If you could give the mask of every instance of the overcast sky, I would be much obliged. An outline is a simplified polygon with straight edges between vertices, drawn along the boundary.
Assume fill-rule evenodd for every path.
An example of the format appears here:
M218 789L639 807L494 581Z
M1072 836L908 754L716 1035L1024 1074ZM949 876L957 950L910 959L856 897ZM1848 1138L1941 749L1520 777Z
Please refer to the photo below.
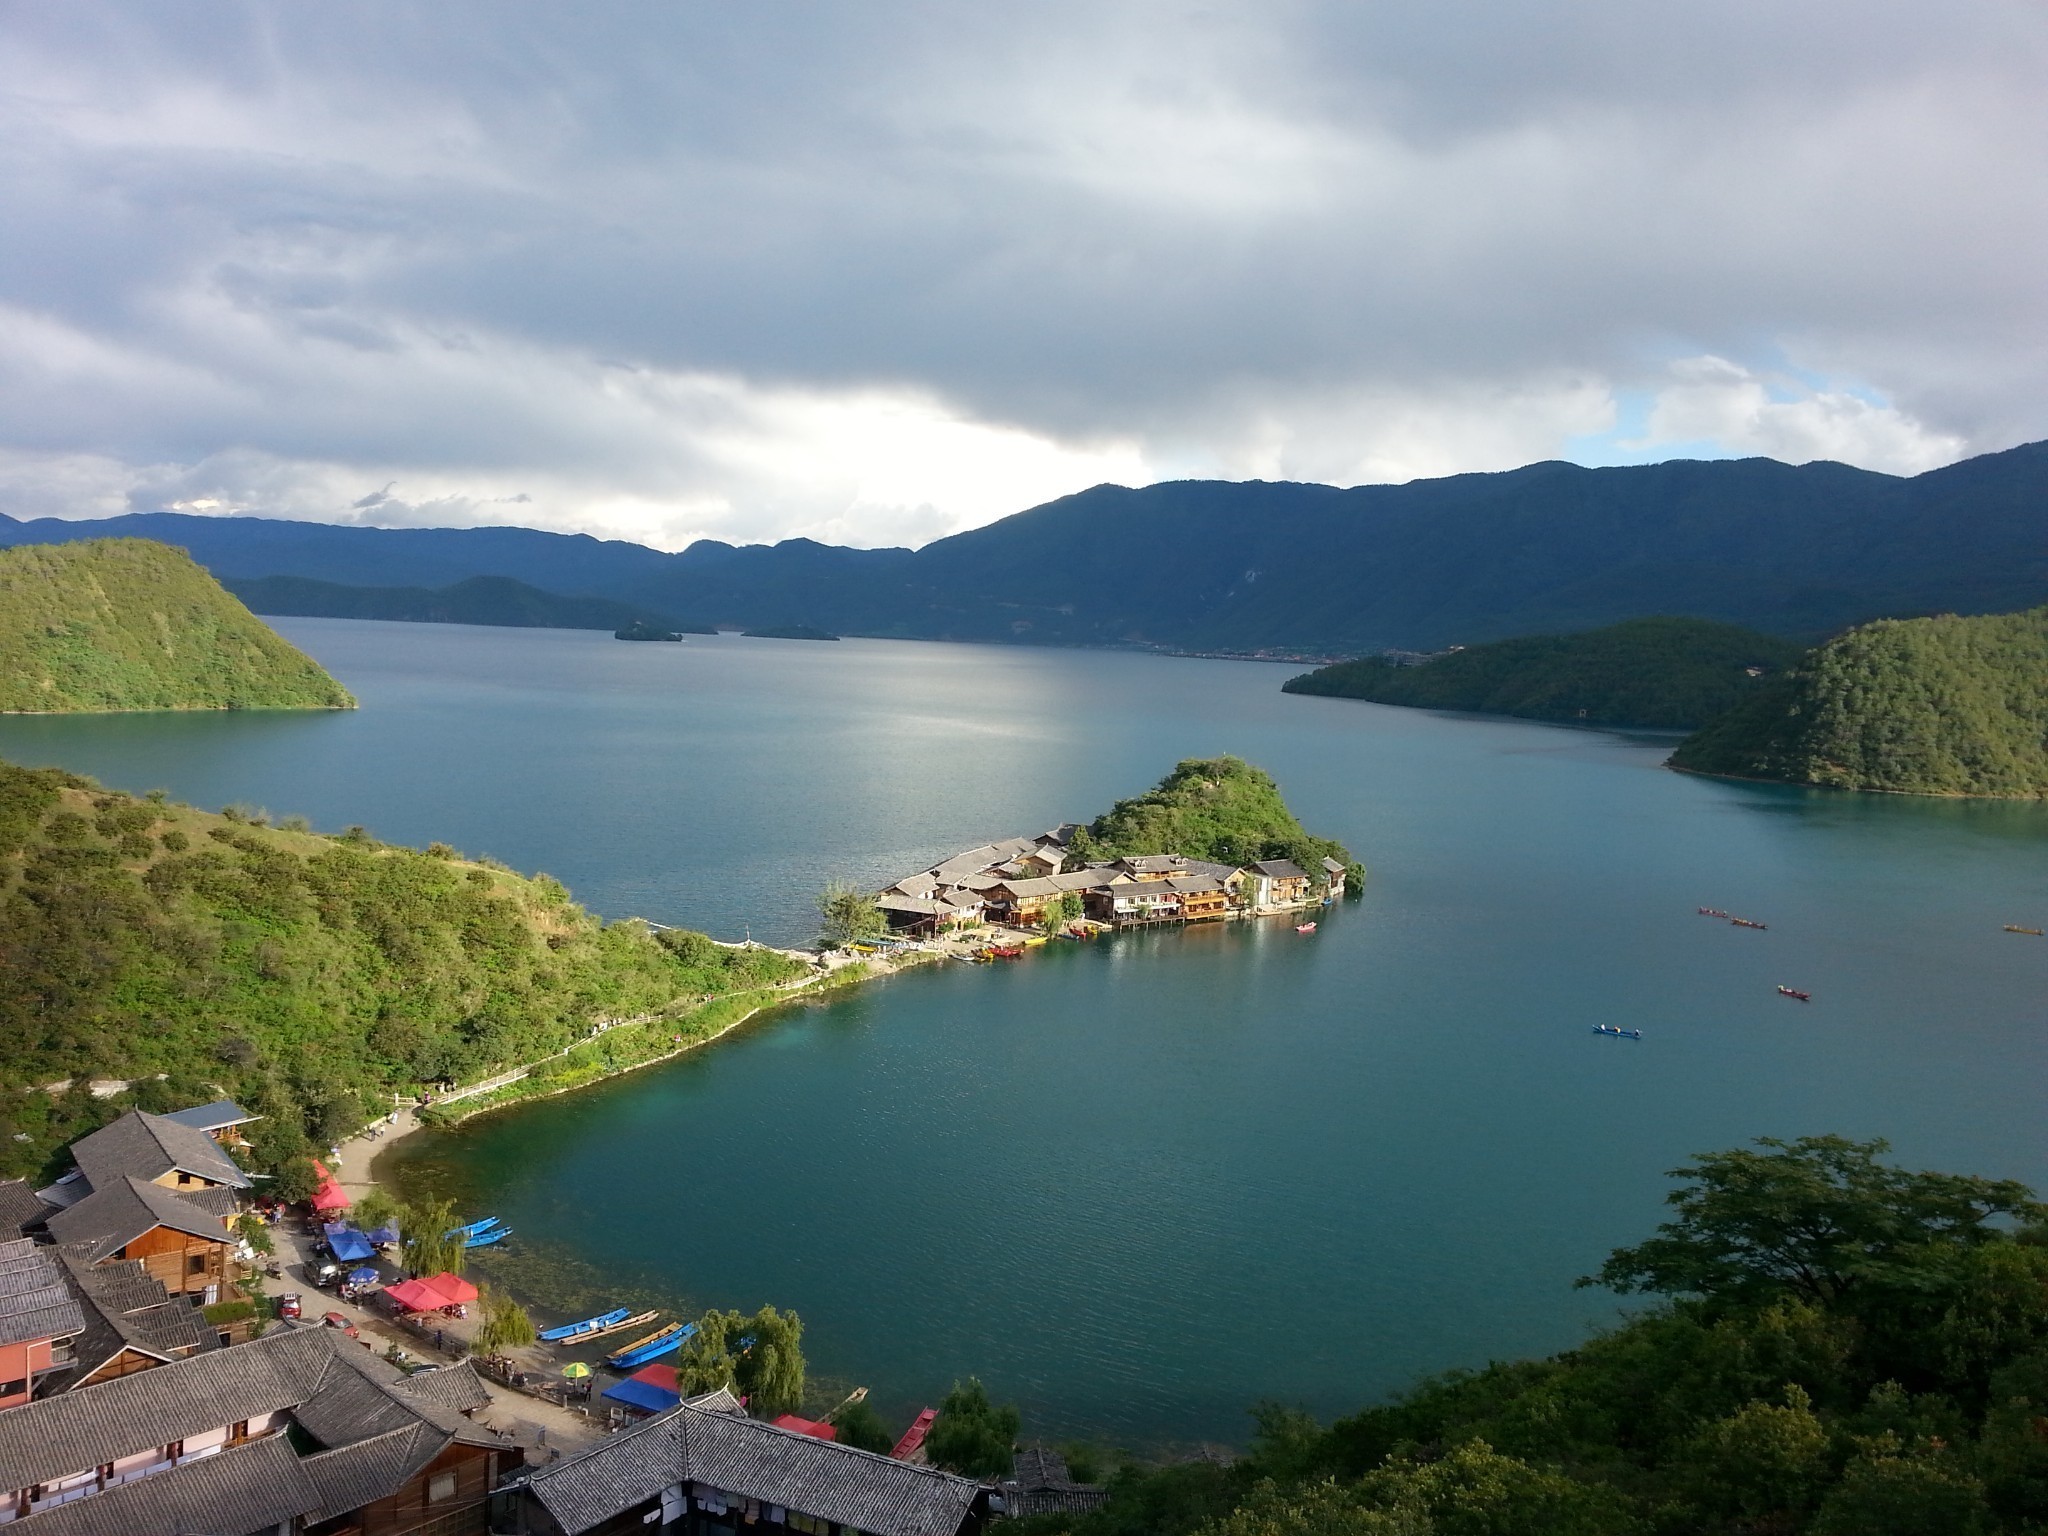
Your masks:
M1264 0L1242 5L1099 0L995 6L889 0L681 0L628 4L0 0L0 511L77 517L163 507L392 524L524 523L680 546L696 536L916 544L1091 484L1208 476L1385 482L1562 457L1588 463L1753 453L1909 472L2048 435L2048 16L2040 0L1397 0Z

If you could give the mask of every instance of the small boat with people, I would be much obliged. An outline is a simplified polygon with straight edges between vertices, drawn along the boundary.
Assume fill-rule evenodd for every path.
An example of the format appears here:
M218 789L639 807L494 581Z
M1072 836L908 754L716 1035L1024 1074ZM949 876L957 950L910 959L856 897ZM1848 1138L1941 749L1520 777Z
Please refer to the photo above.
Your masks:
M1765 930L1767 925L1761 922L1739 917L1731 917L1729 920L1733 926L1761 930Z
M1313 921L1297 924L1294 931L1298 934L1306 935L1316 933L1318 924Z
M1015 960L1021 958L1024 953L1023 945L990 945L983 951L990 959L1007 960Z
M1593 1027L1593 1032L1606 1036L1639 1040L1643 1039L1641 1030L1633 1028L1624 1028L1608 1025L1598 1024Z
M672 1324L626 1346L619 1351L606 1357L605 1363L614 1370L631 1371L677 1349L698 1331L695 1323Z
M1783 985L1777 985L1776 990L1779 995L1805 1002L1811 1002L1811 993Z
M2006 932L2036 936L2044 936L2044 930L2040 928L2008 924L2003 926Z
M466 1240L483 1234L501 1225L501 1218L492 1217L448 1230L442 1234L443 1240L460 1237Z
M512 1229L506 1227L498 1226L468 1237L462 1243L463 1249L472 1249L495 1245L512 1236Z
M541 1330L537 1334L538 1339L548 1342L568 1341L596 1335L624 1322L630 1314L630 1309L622 1307L590 1318Z

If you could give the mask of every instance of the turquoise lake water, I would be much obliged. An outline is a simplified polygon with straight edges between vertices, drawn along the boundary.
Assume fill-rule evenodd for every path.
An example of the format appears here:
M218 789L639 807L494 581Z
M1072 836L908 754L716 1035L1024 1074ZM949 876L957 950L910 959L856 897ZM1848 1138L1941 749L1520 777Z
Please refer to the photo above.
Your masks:
M1120 654L849 641L830 646L732 637L638 646L581 633L279 620L363 700L352 715L0 719L0 753L210 805L239 801L412 843L438 839L562 877L591 909L788 942L808 935L812 894L830 877L879 882L975 842L1089 816L1191 755L1235 752L1273 771L1307 826L1345 841L1372 871L1365 893L1305 939L1277 922L1052 947L1015 966L929 970L765 1020L681 1062L404 1145L408 1172L515 1226L525 1256L573 1255L702 1304L796 1308L815 1370L869 1385L885 1414L901 1418L970 1371L1024 1407L1031 1430L1145 1444L1243 1438L1247 1403L1268 1395L1339 1414L1432 1370L1569 1346L1617 1305L1570 1282L1656 1222L1667 1170L1692 1153L1762 1135L1885 1135L1909 1163L2048 1182L2039 1088L2048 1058L2048 941L2002 933L2004 922L2048 927L2048 811L1723 784L1663 771L1667 742L1280 695L1280 667ZM1767 921L1761 934L1695 916L1702 904ZM1642 1042L1595 1037L1596 1021L1642 1028ZM1777 997L1778 982L1813 991L1810 1007Z

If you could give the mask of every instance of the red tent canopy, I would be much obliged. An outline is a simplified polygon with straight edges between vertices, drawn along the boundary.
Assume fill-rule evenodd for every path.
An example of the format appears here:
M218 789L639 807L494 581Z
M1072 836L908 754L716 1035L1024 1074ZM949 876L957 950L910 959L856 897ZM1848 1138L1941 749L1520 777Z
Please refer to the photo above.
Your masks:
M829 1441L836 1441L837 1435L836 1427L828 1423L804 1419L793 1414L783 1414L772 1421L775 1427Z
M677 1368L669 1365L653 1364L634 1372L628 1379L645 1383L666 1391L679 1394Z
M323 1214L347 1208L351 1203L349 1198L336 1183L330 1179L319 1186L311 1201L312 1206L315 1211Z
M422 1282L445 1294L447 1305L475 1301L479 1294L475 1286L451 1272L444 1271Z
M450 1299L427 1282L413 1279L386 1287L385 1294L401 1307L414 1311L438 1310L451 1304Z

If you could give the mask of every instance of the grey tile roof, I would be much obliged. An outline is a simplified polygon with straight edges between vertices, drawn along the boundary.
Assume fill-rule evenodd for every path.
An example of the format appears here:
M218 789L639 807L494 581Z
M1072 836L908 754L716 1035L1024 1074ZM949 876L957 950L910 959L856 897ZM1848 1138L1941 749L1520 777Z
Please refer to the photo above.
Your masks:
M355 1510L393 1493L438 1455L447 1443L446 1435L420 1424L412 1424L350 1444L310 1455L300 1465L318 1492L319 1508L327 1518Z
M1250 867L1260 874L1269 878L1282 879L1306 879L1308 874L1292 861L1282 859L1261 861L1255 863Z
M40 1199L24 1179L0 1180L0 1239L14 1239L20 1237L25 1229L40 1226L52 1208Z
M881 1536L954 1536L984 1490L971 1480L686 1403L577 1457L531 1474L525 1486L569 1536L578 1536L676 1482L690 1481Z
M220 1099L207 1104L172 1112L161 1118L209 1133L251 1122L263 1118L244 1109L227 1099Z
M169 1190L131 1176L95 1185L94 1192L82 1201L50 1217L47 1229L58 1243L85 1245L94 1261L116 1253L130 1241L159 1226L224 1245L235 1241L218 1217Z
M148 1275L139 1261L124 1261L102 1266L91 1265L85 1249L57 1248L49 1250L65 1268L69 1286L84 1312L85 1328L71 1345L76 1367L64 1378L61 1390L84 1380L124 1350L131 1348L165 1361L219 1347L217 1333L185 1296L173 1297L161 1283Z
M411 1375L393 1383L394 1389L407 1398L465 1414L487 1407L493 1399L471 1362L466 1360L457 1365Z
M284 1436L272 1436L37 1513L11 1524L7 1530L33 1536L243 1536L322 1511L321 1492Z
M0 1243L0 1344L71 1337L84 1331L86 1319L67 1286L62 1269L51 1257L49 1251L24 1238Z
M179 1191L170 1191L178 1198L214 1216L225 1224L232 1220L240 1211L239 1197L234 1189L223 1187L197 1187Z
M1332 874L1343 874L1347 867L1341 862L1326 856L1321 862L1323 870Z
M251 1184L247 1176L205 1131L164 1116L131 1110L113 1122L74 1143L71 1150L76 1163L97 1189L128 1175L148 1182L176 1169L218 1183L245 1189Z

